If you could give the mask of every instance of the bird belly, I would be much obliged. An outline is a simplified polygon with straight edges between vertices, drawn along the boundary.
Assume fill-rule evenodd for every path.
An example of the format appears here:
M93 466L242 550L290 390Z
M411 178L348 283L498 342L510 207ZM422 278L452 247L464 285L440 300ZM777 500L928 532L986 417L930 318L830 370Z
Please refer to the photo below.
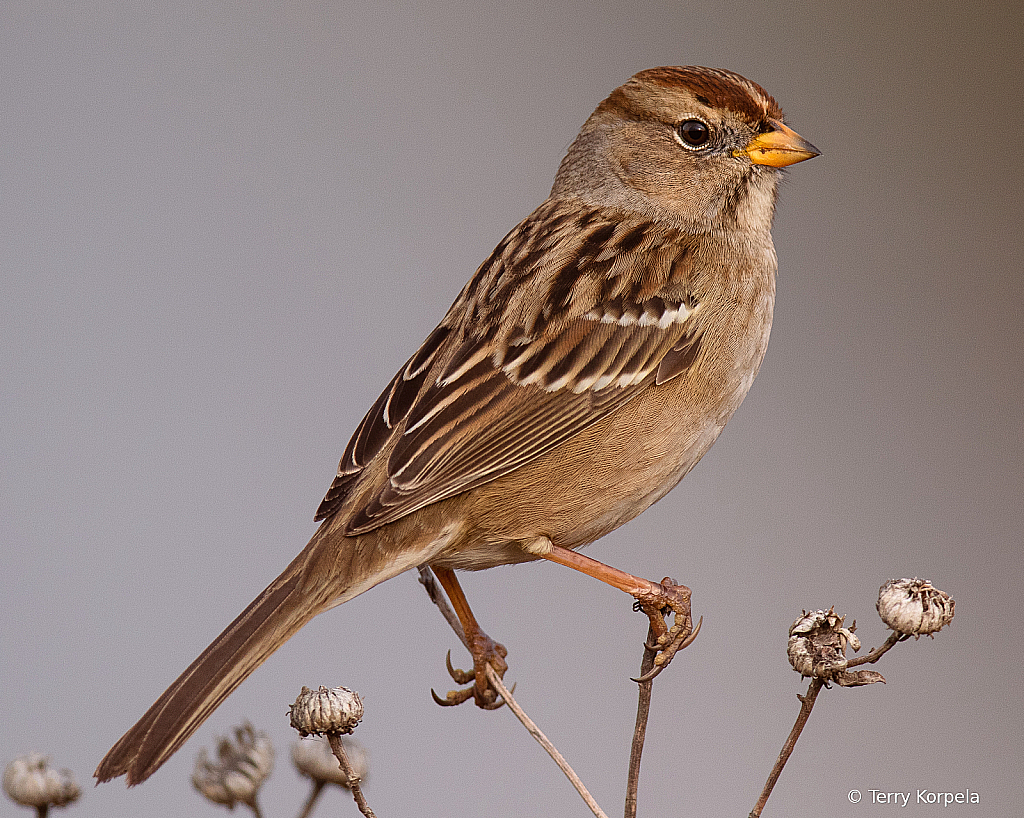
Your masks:
M541 538L566 548L577 548L590 543L628 522L670 491L697 464L714 442L743 396L737 395L728 411L708 412L699 407L688 407L684 413L669 414L667 407L680 407L678 402L644 394L570 440L510 474L447 501L465 509L466 526L457 541L453 541L431 562L439 567L474 570L538 559L529 549ZM648 392L686 388L683 377Z

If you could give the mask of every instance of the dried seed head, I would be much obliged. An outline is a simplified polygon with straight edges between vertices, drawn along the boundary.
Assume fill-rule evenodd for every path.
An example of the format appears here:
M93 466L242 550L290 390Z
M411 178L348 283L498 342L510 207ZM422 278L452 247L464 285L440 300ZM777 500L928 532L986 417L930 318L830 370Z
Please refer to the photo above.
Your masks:
M349 788L349 780L333 753L327 741L322 739L313 739L305 741L299 741L293 744L291 753L293 762L300 774L317 782L337 784L345 788ZM353 739L345 738L342 741L350 763L355 774L361 781L365 780L368 769L368 755L365 749Z
M236 803L244 803L254 808L258 791L273 770L274 752L270 738L263 732L258 732L248 722L235 729L234 738L223 738L218 741L216 760L209 760L205 747L197 757L192 779L193 786L210 801L233 808Z
M848 643L855 651L860 649L860 640L854 633L855 623L849 628L843 627L845 618L835 613L834 609L806 612L790 627L787 653L791 664L801 675L830 680L846 670L848 662L845 652Z
M2 782L4 790L11 799L22 805L37 808L53 806L65 806L77 800L81 793L72 773L68 770L57 770L49 767L49 758L40 753L33 752L18 757L8 764L4 771Z
M955 602L947 593L933 587L928 580L902 578L888 580L880 589L876 607L884 623L894 631L904 634L913 635L917 638L924 634L933 634L951 622L954 616Z
M363 708L361 699L357 693L344 687L328 688L321 686L317 692L305 687L289 710L291 726L303 736L331 733L346 734L351 733L363 717Z

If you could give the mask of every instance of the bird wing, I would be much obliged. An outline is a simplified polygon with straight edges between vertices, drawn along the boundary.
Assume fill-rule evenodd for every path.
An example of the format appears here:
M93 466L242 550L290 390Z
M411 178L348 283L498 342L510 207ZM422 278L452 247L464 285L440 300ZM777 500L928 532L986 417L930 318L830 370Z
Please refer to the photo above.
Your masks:
M377 399L348 444L335 480L316 513L318 521L346 509L346 534L357 535L394 521L418 509L505 475L603 418L649 386L676 377L690 366L700 350L700 302L689 289L693 239L663 225L597 210L571 210L549 201L508 235L477 272L443 320ZM366 469L373 459L387 457L387 469ZM364 479L376 480L377 485L359 485Z

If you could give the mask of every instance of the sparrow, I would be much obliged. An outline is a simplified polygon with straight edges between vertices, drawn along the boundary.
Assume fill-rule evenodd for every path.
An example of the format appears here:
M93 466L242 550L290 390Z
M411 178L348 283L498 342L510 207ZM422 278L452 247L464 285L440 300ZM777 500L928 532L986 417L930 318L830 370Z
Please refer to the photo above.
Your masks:
M355 430L315 518L321 524L301 553L175 681L111 749L94 772L100 782L125 774L129 787L149 778L243 680L310 619L411 568L432 567L459 617L474 660L471 689L451 692L444 703L501 704L485 679L487 664L504 674L506 650L482 631L453 572L545 559L581 571L634 595L655 626L663 659L691 637L688 588L638 578L576 552L633 518L672 489L701 460L745 397L763 361L772 321L777 263L771 232L781 168L820 155L813 146L787 126L777 102L760 86L730 71L698 67L662 67L639 72L598 105L566 152L547 200L506 235L466 285L440 323L386 387ZM660 617L663 607L676 612L672 631Z

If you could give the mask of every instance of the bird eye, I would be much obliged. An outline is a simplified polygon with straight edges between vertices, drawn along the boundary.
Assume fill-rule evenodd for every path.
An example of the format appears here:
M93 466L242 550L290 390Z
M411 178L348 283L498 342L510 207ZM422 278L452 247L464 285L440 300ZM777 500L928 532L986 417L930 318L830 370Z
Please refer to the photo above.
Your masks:
M711 135L709 126L701 120L697 119L689 119L681 122L677 127L677 132L684 145L691 148L700 148L705 146L709 143Z

